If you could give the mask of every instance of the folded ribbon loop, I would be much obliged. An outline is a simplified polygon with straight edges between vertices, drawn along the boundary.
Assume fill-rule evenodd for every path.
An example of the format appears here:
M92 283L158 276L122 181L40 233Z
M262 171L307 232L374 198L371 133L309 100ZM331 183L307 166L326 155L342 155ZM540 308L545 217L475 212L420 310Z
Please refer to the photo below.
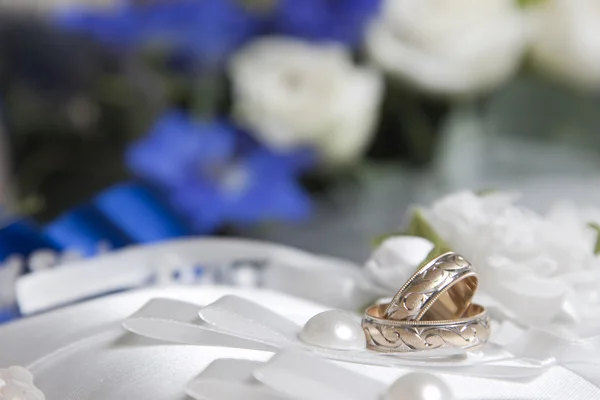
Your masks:
M212 346L224 346L262 350L272 350L272 346L263 346L254 341L250 341L216 331L199 319L198 314L199 307L193 304L169 299L153 299L137 312L123 322L123 327L130 332L143 336L163 341L182 344Z
M0 229L0 262L2 262L11 256L15 255L19 255L24 257L28 257L37 250L44 249L61 250L59 245L43 235L35 224L31 221L23 219L19 219L9 223Z
M95 198L94 204L104 215L108 219L136 242L142 243L153 242L192 234L191 230L186 226L154 192L142 185L133 183L124 183L110 188Z
M331 363L307 353L287 350L275 355L266 363L262 365L254 371L254 377L267 386L294 399L370 400L379 400L385 391L385 385L377 381Z
M385 355L365 350L347 351L324 348L304 344L297 338L301 328L283 317L259 305L239 297L227 296L203 308L190 304L161 299L155 299L140 311L124 322L123 326L131 332L144 336L176 343L198 345L228 345L234 338L232 347L244 347L252 349L270 349L292 348L308 351L319 356L335 360L372 365L403 367L415 369L432 370L445 373L502 379L531 379L543 373L550 365L531 361L519 360L506 352L492 345L487 346L485 351L478 353L465 353L460 357L441 357L437 354L415 355L402 357ZM202 320L194 322L194 308ZM500 361L511 361L511 365L493 364Z
M97 254L101 248L102 244L107 245L111 248L120 248L132 243L132 240L122 231L110 221L97 209L90 205L83 205L66 213L45 227L44 232L53 242L57 243L64 248L81 252L84 256L89 256Z
M265 343L272 343L280 347L294 344L301 328L288 319L257 304L236 296L225 296L215 302L200 309L199 314L202 320L220 330L241 337L247 337Z
M228 275L223 272L240 260L255 260L265 267L260 269L261 276L257 280L263 286L339 308L358 308L381 293L370 289L361 278L361 271L357 265L338 259L319 256L288 247L252 240L225 238L195 238L191 239L179 239L146 247L130 247L93 259L72 261L53 271L43 271L21 277L17 283L17 294L20 307L25 314L31 314L83 299L117 290L144 285L163 275L165 267L170 268L170 259L174 257L181 268L203 266L205 274L215 273L216 280ZM217 268L221 273L217 273L211 268Z
M256 369L263 365L261 362L237 359L220 359L212 362L202 373L187 384L186 393L191 397L197 400L236 400L240 399L251 400L290 400L282 394L277 393L270 388L265 386L255 379L253 374Z
M341 400L379 400L386 389L384 384L304 352L293 350L285 350L276 354L267 363L234 359L223 359L215 361L187 385L186 392L192 397L198 400L208 399L215 400L233 399L227 389L232 388L239 397L238 398L263 400L318 400L322 399Z

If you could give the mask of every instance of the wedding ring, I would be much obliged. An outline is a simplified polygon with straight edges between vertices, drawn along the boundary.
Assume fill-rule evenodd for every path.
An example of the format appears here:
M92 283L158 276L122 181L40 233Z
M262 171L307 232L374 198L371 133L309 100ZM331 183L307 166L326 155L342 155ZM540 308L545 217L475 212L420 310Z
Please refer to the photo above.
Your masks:
M368 348L379 352L412 352L437 349L456 349L473 350L486 343L490 335L489 318L484 307L471 303L461 318L449 320L439 320L417 321L388 319L384 317L387 304L371 306L366 312L362 322L362 326L366 336Z
M458 254L450 252L433 259L418 270L402 287L388 304L377 304L368 308L362 321L362 328L365 333L369 349L381 352L412 352L436 349L459 349L466 350L478 348L487 342L490 335L489 318L484 307L470 303L478 287L478 277L471 264Z
M433 259L417 271L396 294L380 316L385 319L417 321L422 320L432 321L441 320L450 320L462 318L469 308L473 296L477 288L478 282L478 277L470 263L461 256L452 252L448 252Z

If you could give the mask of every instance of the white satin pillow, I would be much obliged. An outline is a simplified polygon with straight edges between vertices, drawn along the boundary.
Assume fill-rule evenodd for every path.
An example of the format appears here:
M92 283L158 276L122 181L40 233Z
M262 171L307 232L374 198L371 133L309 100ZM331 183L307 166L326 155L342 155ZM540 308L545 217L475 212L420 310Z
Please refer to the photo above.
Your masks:
M44 314L0 328L0 368L15 365L27 366L34 373L36 385L46 394L48 400L125 400L138 399L182 400L186 398L184 390L187 382L199 373L212 361L219 358L236 358L263 361L271 357L269 352L221 347L180 345L166 344L135 336L122 330L120 322L149 300L157 297L177 299L205 305L227 294L237 295L256 302L301 324L326 307L271 291L208 286L174 286L161 289L148 289L109 296ZM600 390L582 378L561 367L553 367L547 373L528 383L491 380L451 375L440 375L451 387L458 399L555 399L586 400L600 397ZM339 364L389 385L407 370L343 363Z

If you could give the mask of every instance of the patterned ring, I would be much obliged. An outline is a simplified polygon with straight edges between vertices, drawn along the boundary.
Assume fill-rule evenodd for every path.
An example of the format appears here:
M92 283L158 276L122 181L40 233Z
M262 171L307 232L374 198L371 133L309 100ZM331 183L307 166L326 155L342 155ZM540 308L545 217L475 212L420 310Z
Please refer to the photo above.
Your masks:
M383 315L385 319L418 321L422 319L430 321L435 320L450 320L461 318L469 307L478 285L478 277L471 264L461 256L451 251L435 258L419 269L404 285L396 294L385 310Z
M367 347L372 350L389 353L398 352L413 352L437 349L456 349L473 350L486 343L490 335L489 318L484 307L476 304L470 305L463 318L452 320L428 321L403 321L391 320L383 318L385 304L371 306L367 311L361 323L367 339Z

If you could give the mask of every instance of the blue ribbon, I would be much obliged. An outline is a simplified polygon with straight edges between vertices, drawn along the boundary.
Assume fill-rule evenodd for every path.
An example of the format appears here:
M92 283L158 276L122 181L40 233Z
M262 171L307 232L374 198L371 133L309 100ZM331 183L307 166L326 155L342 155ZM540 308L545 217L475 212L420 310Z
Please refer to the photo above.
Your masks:
M110 248L119 248L132 243L131 239L108 219L98 210L94 207L90 205L84 205L67 212L45 227L44 231L46 236L66 249L75 250L86 256L96 255L102 243L108 244Z
M153 242L192 234L191 230L183 223L155 193L140 184L134 183L124 183L111 187L92 200L91 204L81 205L65 213L41 229L34 222L24 219L15 220L0 229L0 269L5 260L12 255L22 255L27 259L35 250L50 249L59 252L66 250L76 250L84 256L97 255L103 243L114 249L137 243ZM0 324L20 316L16 305L0 305Z
M0 229L0 262L4 262L9 256L17 254L27 257L36 250L43 249L47 249L60 250L61 247L56 243L43 236L36 224L31 221L24 219L20 219L12 222Z
M17 307L9 307L11 308L4 309L0 309L0 324L7 322L20 317L21 316Z
M159 241L176 237L191 235L191 231L169 208L155 193L140 184L132 183L125 183L113 187L99 195L94 202L97 208L103 212L105 216L137 242L143 243Z
M192 234L191 230L183 223L155 193L140 184L132 183L124 183L108 189L95 198L92 204L80 206L65 213L44 227L42 232L32 221L21 219L17 220L0 229L0 263L13 254L27 257L36 250L49 249L60 251L65 249L76 250L87 256L95 255L103 242L111 248L120 248L135 243L153 242Z

